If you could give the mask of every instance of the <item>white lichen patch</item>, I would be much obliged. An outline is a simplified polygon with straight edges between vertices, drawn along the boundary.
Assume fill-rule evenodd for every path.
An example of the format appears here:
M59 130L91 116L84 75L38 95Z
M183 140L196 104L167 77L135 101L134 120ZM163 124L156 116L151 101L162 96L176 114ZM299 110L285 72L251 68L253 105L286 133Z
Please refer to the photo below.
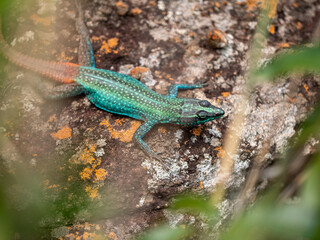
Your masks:
M217 128L215 124L212 124L211 129L208 130L208 131L211 135L215 137L220 138L222 137L221 131Z
M22 93L21 96L23 96L23 99L21 99L21 102L23 106L24 111L27 112L32 112L33 114L34 115L39 116L40 114L40 109L36 106L40 103L36 101L35 97L36 96L29 91L31 89L22 89Z
M34 40L34 32L32 31L26 31L21 37L13 39L11 43L11 46L15 46L18 43L28 42Z
M188 165L186 161L180 160L177 156L177 158L170 158L163 160L166 161L161 163L157 160L150 159L146 159L142 164L142 167L146 168L148 173L151 175L151 179L148 180L148 188L151 189L157 189L159 185L159 182L166 180L174 181L179 180L180 176L186 174L186 171L188 167Z
M155 49L149 56L145 58L146 57L141 57L139 61L140 65L146 67L150 69L154 67L159 67L160 63L160 51L157 49Z
M277 104L263 105L257 108L248 116L247 120L247 124L243 131L243 139L248 142L251 147L260 149L264 141L270 137L273 137L273 140L276 145L277 150L281 150L285 146L286 140L291 137L295 133L294 126L296 125L296 121L295 116L297 112L297 108L293 105L288 103L279 103Z
M189 82L196 82L198 78L199 79L203 78L204 74L206 73L207 69L203 67L207 65L213 57L213 54L205 52L207 53L203 54L202 54L198 56L186 57L185 60L186 66L184 70L182 75L178 77L177 81L183 82L187 82L186 81L187 78Z
M142 207L144 204L146 199L143 195L143 197L141 197L138 204L137 203L137 207Z
M152 72L148 70L148 71L143 72L141 75L141 82L143 82L146 86L151 87L155 86L157 82L153 77L152 73L150 73Z
M102 148L100 148L95 151L95 156L98 157L102 157L105 153L104 149Z
M237 23L232 17L230 13L230 5L228 5L228 6L224 12L216 13L212 13L210 16L211 20L214 22L215 26L221 30L221 31L225 32L230 29L233 25L237 24Z
M150 33L154 40L159 41L165 41L169 40L169 39L174 37L174 34L167 30L167 29L163 27L160 27L156 28L152 29L151 28Z
M130 71L134 68L134 65L130 64L125 64L127 65L122 65L119 67L119 71L118 71L119 73L129 75Z
M96 145L99 147L103 147L107 145L106 140L107 139L98 139Z
M180 213L175 212L168 210L164 210L163 213L166 218L168 221L169 226L173 228L175 227L184 220L184 215Z
M227 188L232 186L234 188L239 188L241 185L245 180L246 172L249 167L251 159L241 160L238 155L237 155L232 159L234 159L234 163L232 176L229 179L226 186Z
M201 180L203 186L206 190L210 190L216 185L217 181L216 177L217 175L218 169L220 164L220 160L219 160L214 164L213 165L212 158L209 154L204 154L204 157L197 166L197 179L200 183Z
M184 132L182 129L178 129L175 133L174 135L176 140L177 143L182 137Z

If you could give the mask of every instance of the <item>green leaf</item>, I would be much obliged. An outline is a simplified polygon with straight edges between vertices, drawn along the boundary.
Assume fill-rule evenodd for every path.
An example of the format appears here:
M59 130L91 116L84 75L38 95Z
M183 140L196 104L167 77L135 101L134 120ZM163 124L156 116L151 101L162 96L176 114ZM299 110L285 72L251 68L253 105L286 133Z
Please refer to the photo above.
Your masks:
M302 130L298 140L298 144L303 144L307 141L310 136L316 137L319 136L320 132L319 124L320 122L320 104L316 105L318 106L315 106L314 110L308 117L304 122L302 125Z
M313 213L314 217L314 225L313 238L311 239L320 239L320 190L319 186L320 178L320 150L318 150L318 152L314 155L312 160L313 164L310 165L308 173L306 174L308 177L303 189L302 194L302 202L305 208L309 209L309 211Z
M255 77L259 79L271 80L283 74L316 72L320 72L320 46L316 45L318 46L312 47L303 47L297 48L293 50L288 53L281 54L275 58L265 67L261 68L256 72Z
M192 230L188 228L176 227L178 228L172 228L168 226L162 226L154 229L141 238L138 239L143 240L178 240L184 238L192 233Z
M176 210L187 212L193 214L204 214L205 216L210 218L214 216L217 212L217 210L210 201L210 199L206 199L206 197L201 195L183 195L185 196L181 196L174 199L172 204L170 205L171 209Z

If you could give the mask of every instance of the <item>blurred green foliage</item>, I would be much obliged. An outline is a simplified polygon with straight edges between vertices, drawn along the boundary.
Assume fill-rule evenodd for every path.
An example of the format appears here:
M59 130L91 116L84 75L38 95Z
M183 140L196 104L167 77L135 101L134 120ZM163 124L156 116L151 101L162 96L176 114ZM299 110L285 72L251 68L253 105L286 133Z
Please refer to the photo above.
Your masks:
M311 47L300 47L295 49L291 49L279 54L265 67L261 69L257 72L255 77L259 79L260 78L266 79L268 81L282 75L290 73L290 74L297 73L319 73L320 71L319 58L320 60L320 47L319 45Z
M0 167L0 239L4 240L9 239L13 239L13 236L17 235L24 239L50 239L52 231L60 227L67 226L78 223L83 223L92 219L96 219L100 217L107 218L109 213L107 206L98 200L91 200L85 190L86 184L80 179L79 174L82 170L73 166L64 165L65 170L59 171L59 178L49 169L42 169L41 173L37 173L36 169L32 169L26 166L24 168L22 163L17 163L9 173L6 167ZM2 163L6 159L0 159ZM59 169L59 164L55 166ZM102 198L107 201L107 197ZM67 158L64 162L68 162Z

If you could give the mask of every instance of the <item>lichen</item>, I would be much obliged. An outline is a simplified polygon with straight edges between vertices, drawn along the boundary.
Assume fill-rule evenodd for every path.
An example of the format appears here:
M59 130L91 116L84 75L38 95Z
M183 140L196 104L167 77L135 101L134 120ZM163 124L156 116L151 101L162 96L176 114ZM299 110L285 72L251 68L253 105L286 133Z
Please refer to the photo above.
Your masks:
M52 138L54 138L56 140L61 139L65 139L71 137L72 130L69 126L65 126L63 127L59 130L59 131L55 133L51 133Z
M119 130L115 130L112 124L111 125L107 119L104 119L99 125L106 126L108 131L113 139L117 139L123 142L131 142L134 134L141 124L141 122L135 120L131 120L130 125L131 123L131 127L129 129L125 130L123 129Z

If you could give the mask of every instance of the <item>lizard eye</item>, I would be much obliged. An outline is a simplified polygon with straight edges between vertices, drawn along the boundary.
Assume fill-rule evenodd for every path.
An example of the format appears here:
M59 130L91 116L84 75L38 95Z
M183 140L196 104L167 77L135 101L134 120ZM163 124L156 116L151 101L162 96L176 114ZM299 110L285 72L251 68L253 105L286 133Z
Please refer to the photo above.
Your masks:
M204 119L202 118L206 118L208 114L207 113L206 111L200 110L202 111L198 111L197 114L198 117Z
M201 100L199 103L200 106L205 107L210 107L211 104L207 101L205 100Z

